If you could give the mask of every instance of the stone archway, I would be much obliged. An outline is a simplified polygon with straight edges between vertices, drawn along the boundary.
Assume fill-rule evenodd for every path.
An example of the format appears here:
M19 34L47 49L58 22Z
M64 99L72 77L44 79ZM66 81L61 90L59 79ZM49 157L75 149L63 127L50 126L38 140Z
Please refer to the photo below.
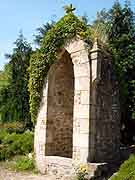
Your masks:
M100 163L115 160L119 153L119 118L120 120L119 111L119 101L117 89L117 84L113 76L111 60L108 53L99 48L97 41L95 42L91 51L89 51L88 47L83 40L76 38L66 44L62 51L59 52L58 58L51 67L45 80L43 88L43 93L36 124L35 131L35 147L36 163L38 170L43 173L54 169L67 172L67 170L72 169L72 162L77 160L81 163L87 164L91 168L90 162L96 162ZM98 165L94 165L96 170Z
M37 119L37 123L35 127L35 151L37 168L43 173L44 173L49 163L53 162L58 158L59 165L64 162L69 162L69 165L72 166L72 159L81 161L86 163L88 159L89 141L89 110L90 104L89 100L90 94L90 74L89 55L88 50L84 41L78 38L76 38L66 44L63 51L55 62L51 67L47 77L46 77L43 88L43 93L38 115ZM59 158L59 157L68 158L65 160Z

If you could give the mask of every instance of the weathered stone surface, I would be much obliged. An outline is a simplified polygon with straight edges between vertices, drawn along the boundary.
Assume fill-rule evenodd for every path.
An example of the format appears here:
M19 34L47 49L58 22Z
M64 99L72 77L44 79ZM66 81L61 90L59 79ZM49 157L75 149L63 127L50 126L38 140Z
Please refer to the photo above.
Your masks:
M85 105L79 104L80 105L76 105L74 108L74 117L79 119L80 118L89 118L89 112L88 114L89 110L89 105Z
M48 155L54 156L72 157L72 147L73 123L73 117L74 85L74 78L72 61L70 58L69 54L65 52L59 61L58 61L52 65L48 74L48 105L47 119L46 136L46 150L45 154Z
M89 91L90 86L89 88L90 82L90 78L87 76L83 77L82 75L81 77L77 77L75 80L75 88L78 92L78 90L83 91L87 91L85 90Z
M71 41L66 43L65 48L70 54L76 54L74 53L79 52L83 50L86 50L86 45L82 39L81 41L79 37L77 37L71 40Z
M89 55L88 47L83 41L78 38L76 38L66 44L65 49L60 51L60 55L58 55L58 59L51 67L43 88L43 96L39 110L36 127L35 128L35 145L36 163L38 168L42 173L47 172L55 174L58 174L61 179L71 174L74 167L72 160L87 164L89 173L89 179L95 177L98 179L101 174L106 171L106 165L103 163L113 161L119 157L119 145L120 131L119 124L120 116L118 92L117 84L114 77L110 56L98 47L98 43L96 41ZM89 164L89 162L96 162L101 164Z
M89 63L89 61L80 65L79 63L78 65L76 64L74 68L75 76L76 77L85 77L90 76ZM75 63L75 62L74 61L74 63Z

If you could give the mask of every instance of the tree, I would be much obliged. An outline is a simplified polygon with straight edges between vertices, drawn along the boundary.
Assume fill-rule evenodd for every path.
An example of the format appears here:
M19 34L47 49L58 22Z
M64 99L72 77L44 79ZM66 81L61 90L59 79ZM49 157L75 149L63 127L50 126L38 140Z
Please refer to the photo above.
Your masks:
M110 11L110 15L109 19L111 26L109 33L109 43L113 56L113 62L117 77L119 81L120 87L120 100L121 106L122 118L121 120L125 127L126 134L130 136L132 128L131 128L134 123L130 120L135 120L134 112L135 114L135 82L135 51L135 24L134 19L133 12L127 3L123 8L118 2L116 2ZM132 140L130 139L131 140L126 140L128 141Z
M49 22L51 23L47 22L47 23L42 25L42 27L37 28L38 34L36 35L35 36L34 42L38 45L41 45L43 39L47 32L54 26L55 22L53 21Z
M131 141L132 137L133 134L129 133L131 132L133 128L132 128L135 123L135 110L135 59L135 27L134 14L130 6L128 1L125 3L124 8L117 0L109 11L104 10L104 8L99 14L98 12L97 18L93 25L93 32L97 33L96 36L100 38L105 40L104 42L108 45L113 56L113 63L114 69L116 73L117 79L119 83L120 89L120 94L121 116L121 127L125 127L123 132L122 133L130 135L131 134L131 138L127 139L123 137L124 141L126 140L127 142Z
M32 49L30 45L27 43L22 34L21 32L19 36L19 37L15 42L15 47L12 54L7 56L10 58L11 72L12 70L11 82L7 88L2 90L1 95L0 105L1 109L2 119L4 121L20 121L24 123L26 127L31 127L32 125L30 118L29 109L29 101L28 82L29 77L28 74L28 70L30 57L32 53ZM7 116L8 113L8 118Z
M92 39L98 38L100 41L106 44L108 40L108 32L110 29L110 21L108 21L109 15L109 13L105 10L107 9L104 9L99 12L97 12L97 16L95 21L93 23L91 27L91 33Z
M10 84L11 78L11 68L10 64L6 64L4 67L4 70L2 71L0 71L0 89L5 88L3 87L8 86L9 82Z

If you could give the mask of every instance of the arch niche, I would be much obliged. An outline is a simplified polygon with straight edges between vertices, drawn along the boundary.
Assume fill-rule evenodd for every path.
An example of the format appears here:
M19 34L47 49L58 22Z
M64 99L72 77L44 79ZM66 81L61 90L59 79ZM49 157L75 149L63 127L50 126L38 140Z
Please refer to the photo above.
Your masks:
M62 51L58 54L58 58L51 67L49 71L43 87L43 94L41 102L37 119L37 123L35 129L35 147L36 163L39 170L44 173L47 163L46 158L54 156L68 158L81 161L86 163L88 159L89 139L89 113L90 81L90 69L88 51L84 42L84 41L78 38L76 38L66 44Z
M46 136L46 141L45 152L47 156L58 156L72 158L72 154L73 144L72 140L73 132L73 117L74 95L74 73L72 59L70 58L70 54L66 51L63 50L63 52L59 58L51 67L48 74L48 94L47 105L48 103L47 111L47 115Z

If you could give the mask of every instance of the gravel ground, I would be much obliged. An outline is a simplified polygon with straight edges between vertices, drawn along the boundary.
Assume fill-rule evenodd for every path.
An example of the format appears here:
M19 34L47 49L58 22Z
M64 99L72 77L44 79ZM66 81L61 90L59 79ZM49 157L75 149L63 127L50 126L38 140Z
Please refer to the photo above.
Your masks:
M21 171L21 173L10 171L6 169L1 166L0 169L0 180L55 180L58 178L51 176L36 174L37 175L33 174L27 173L22 173Z

